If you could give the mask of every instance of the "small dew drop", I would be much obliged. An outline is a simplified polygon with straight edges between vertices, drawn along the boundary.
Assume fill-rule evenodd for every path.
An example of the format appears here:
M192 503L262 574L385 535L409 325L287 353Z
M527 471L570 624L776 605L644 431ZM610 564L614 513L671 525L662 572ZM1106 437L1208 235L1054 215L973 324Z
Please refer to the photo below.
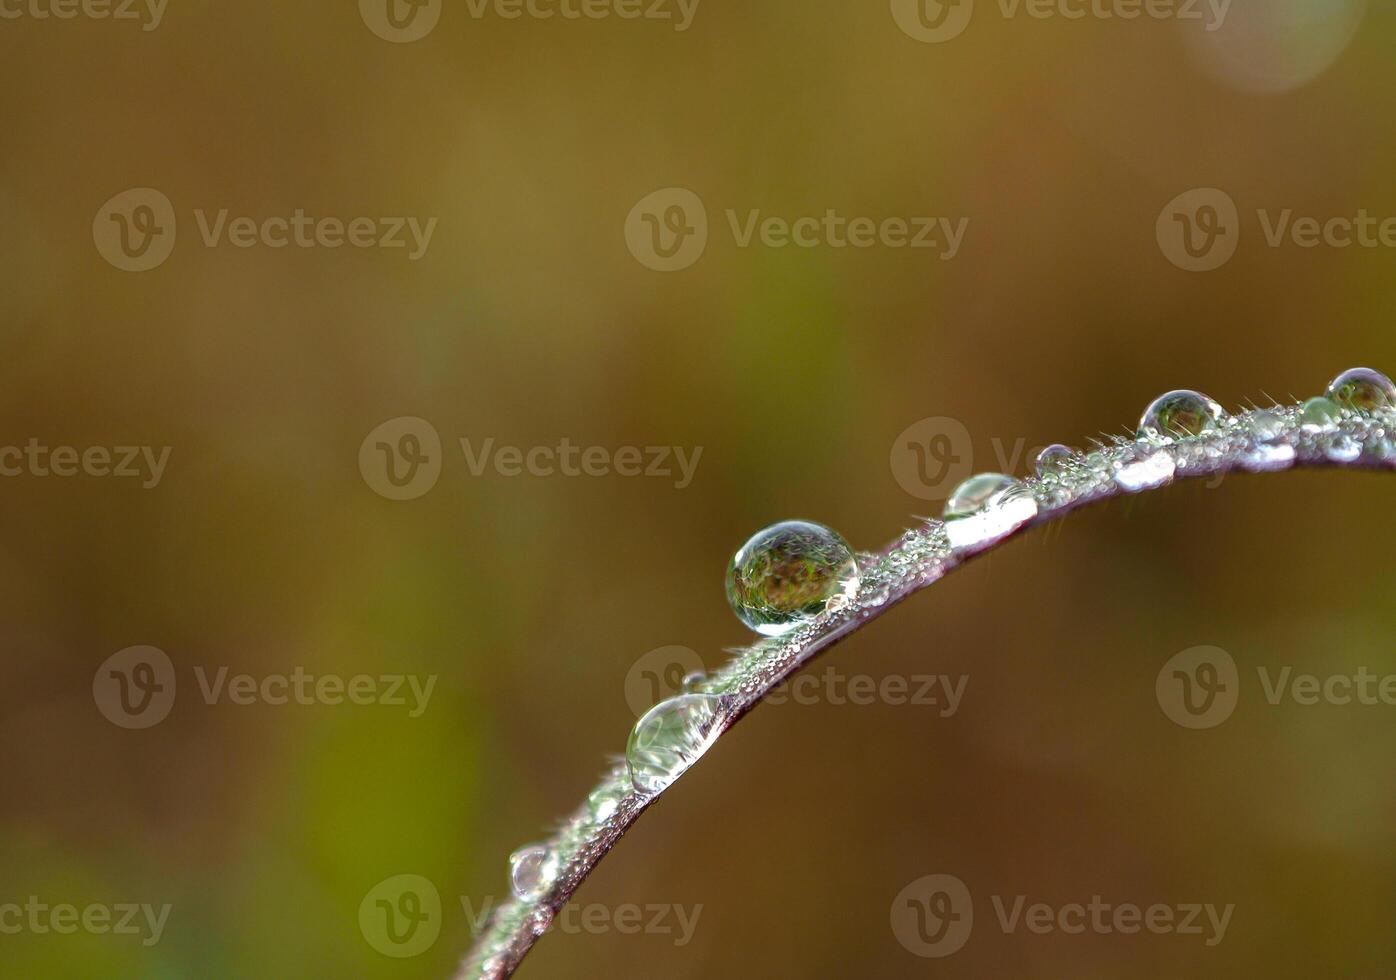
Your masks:
M1320 396L1309 399L1303 403L1300 413L1301 426L1305 431L1312 432L1328 431L1335 428L1341 419L1342 415L1339 405L1329 398Z
M1282 437L1286 427L1284 418L1278 413L1270 410L1259 410L1250 414L1245 422L1250 435L1259 443L1270 443Z
M1043 479L1059 477L1071 468L1077 461L1077 454L1070 447L1060 444L1053 444L1043 449L1036 458L1035 465L1036 474Z
M1343 409L1364 414L1390 408L1396 408L1396 386L1388 376L1372 369L1359 367L1348 370L1337 376L1328 387L1326 396Z
M1020 482L1007 475L995 473L983 473L971 477L957 486L944 506L943 517L947 522L972 516L984 510L999 496L1022 486Z
M705 672L700 670L691 672L685 675L680 682L680 691L683 693L693 693L700 692L703 688L707 681L707 676Z
M517 850L510 857L511 872L510 877L512 893L521 901L534 902L543 896L555 880L559 867L556 855L547 845L535 844Z
M721 698L706 694L681 694L658 704L638 720L632 731L627 745L626 758L634 788L643 795L658 794L673 782L706 752L720 733Z
M728 568L726 587L730 605L741 621L762 635L778 636L820 615L837 595L851 601L859 586L859 570L855 556L843 538L827 527L806 521L789 521L772 525L753 536L735 554Z
M1165 394L1154 400L1141 416L1137 436L1138 440L1154 445L1168 445L1180 439L1200 435L1218 429L1225 414L1220 405L1204 394L1190 390L1176 390Z

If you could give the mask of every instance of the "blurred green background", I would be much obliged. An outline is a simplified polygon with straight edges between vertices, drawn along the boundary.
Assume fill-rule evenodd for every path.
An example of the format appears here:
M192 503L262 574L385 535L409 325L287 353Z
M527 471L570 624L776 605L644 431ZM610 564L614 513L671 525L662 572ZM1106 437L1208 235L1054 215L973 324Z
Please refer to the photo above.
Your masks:
M887 3L701 2L686 30L652 19L510 17L447 0L432 31L406 44L378 36L371 4L171 1L161 21L36 18L28 0L0 21L0 227L0 445L172 447L162 480L6 475L0 568L6 640L0 658L0 902L169 904L159 943L125 935L0 933L0 975L19 977L446 977L471 942L470 905L507 894L506 856L580 802L633 723L625 676L647 650L686 645L712 667L750 638L725 606L724 562L751 531L786 516L821 520L871 550L940 504L908 494L893 473L897 435L923 417L953 417L970 432L975 469L1028 468L1028 448L1121 429L1160 391L1195 386L1227 404L1314 393L1346 366L1396 369L1392 249L1268 246L1256 214L1396 216L1396 11L1351 0L1235 0L1221 30L1174 19L1034 17L981 0L962 36L926 43L902 30ZM1396 949L1392 706L1265 704L1255 670L1393 673L1390 486L1378 476L1301 473L1174 490L1082 513L969 567L861 632L818 663L847 675L969 675L955 716L917 705L786 704L758 709L652 809L577 894L582 905L702 905L691 943L664 934L548 934L521 969L525 977L1387 976ZM1236 905L1226 940L1209 949L1199 936L1003 933L990 897ZM206 247L193 213L437 218L430 249ZM761 215L968 218L962 248L948 261L932 249L741 246L728 224ZM517 446L702 446L694 479L471 473L457 440ZM315 675L436 675L430 706L205 703L195 670L268 677L302 668ZM1155 676L1172 655L1203 643L1231 652L1244 684L1235 716L1209 732L1174 726L1154 699ZM976 895L974 938L953 957L919 959L889 927L891 902L912 879L944 872ZM383 878L423 874L443 896L439 939L415 958L382 956L359 931L359 902ZM94 673L115 652L144 643L168 653L179 687L167 719L142 730L114 726L94 703ZM126 188L156 188L172 202L179 233L167 261L144 273L118 270L94 244L94 215ZM1234 258L1205 274L1174 267L1155 232L1167 202L1197 187L1225 190L1243 223ZM674 273L650 269L627 248L626 217L647 194L679 186L704 202L710 233L701 259ZM428 420L444 443L439 481L415 500L386 500L360 471L360 447L377 425L404 416Z

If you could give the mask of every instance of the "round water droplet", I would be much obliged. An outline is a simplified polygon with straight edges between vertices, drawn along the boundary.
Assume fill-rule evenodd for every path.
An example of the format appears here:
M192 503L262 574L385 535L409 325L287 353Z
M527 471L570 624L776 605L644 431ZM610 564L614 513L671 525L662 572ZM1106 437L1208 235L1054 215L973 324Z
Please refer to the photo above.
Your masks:
M705 753L719 734L721 698L705 694L682 694L659 703L643 716L633 728L627 745L626 758L634 788L647 796L659 793L675 780Z
M1225 413L1220 405L1204 394L1189 390L1177 390L1162 395L1151 403L1140 418L1137 439L1156 445L1168 445L1181 438L1200 435L1217 429Z
M705 672L700 670L689 673L684 676L680 683L680 690L684 693L695 693L701 691L707 680L707 676Z
M1040 478L1059 477L1077 463L1077 454L1071 448L1061 444L1053 444L1043 449L1038 455L1035 462L1035 471Z
M534 902L544 895L555 879L559 868L556 856L547 845L535 844L519 849L510 856L511 874L511 889L515 896L525 902Z
M588 798L588 807L594 822L603 823L616 813L623 798L623 794L609 786L604 786L592 792Z
M1022 483L1007 475L995 473L983 473L969 478L956 487L944 507L943 518L948 521L969 517L982 511L993 504L1004 494L1022 489Z
M1261 410L1251 413L1246 420L1247 429L1255 440L1262 443L1268 443L1280 438L1284 433L1286 428L1284 419L1279 413L1269 410Z
M1302 428L1309 432L1330 430L1336 427L1342 416L1341 409L1338 404L1329 398L1320 396L1308 399L1301 407L1300 418Z
M1337 376L1328 387L1327 396L1341 407L1355 412L1368 413L1389 408L1396 408L1396 386L1389 377L1372 369L1359 367L1348 370Z
M845 541L831 529L811 522L791 521L775 524L757 533L738 550L728 568L726 586L729 603L740 620L755 631L770 636L777 636L822 614L832 598L840 594L851 600L858 590L859 572L855 556Z

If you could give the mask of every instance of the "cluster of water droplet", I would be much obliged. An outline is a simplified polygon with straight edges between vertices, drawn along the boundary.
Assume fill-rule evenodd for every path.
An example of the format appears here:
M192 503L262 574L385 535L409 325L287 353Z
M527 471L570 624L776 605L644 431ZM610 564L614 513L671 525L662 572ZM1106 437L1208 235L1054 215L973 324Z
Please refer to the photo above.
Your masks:
M727 597L739 620L767 638L742 652L717 676L689 675L678 694L655 705L637 721L628 739L624 766L612 773L588 799L586 810L552 843L526 846L511 857L511 888L520 902L536 903L550 891L563 867L560 851L573 858L600 830L615 829L630 802L642 802L664 791L711 747L741 705L793 670L818 647L812 640L837 634L837 621L857 619L941 575L956 563L1043 516L1058 514L1080 502L1119 491L1134 492L1166 484L1180 473L1221 471L1232 466L1251 471L1283 469L1302 455L1350 463L1366 452L1388 462L1396 458L1396 385L1381 372L1359 367L1339 374L1323 394L1296 406L1255 409L1232 416L1210 397L1192 390L1170 391L1148 404L1132 437L1119 438L1084 452L1056 443L1037 455L1033 476L1021 480L998 472L974 475L955 488L944 507L943 517L906 532L896 545L879 554L855 554L836 532L806 520L781 522L756 533L735 553L727 571Z

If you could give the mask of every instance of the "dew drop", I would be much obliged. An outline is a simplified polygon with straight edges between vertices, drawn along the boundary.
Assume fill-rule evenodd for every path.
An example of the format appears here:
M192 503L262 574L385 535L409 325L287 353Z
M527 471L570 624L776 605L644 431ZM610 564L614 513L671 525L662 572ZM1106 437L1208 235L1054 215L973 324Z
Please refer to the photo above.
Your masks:
M695 693L701 691L707 680L707 674L703 671L699 670L688 673L682 679L680 683L680 691L683 693Z
M1247 418L1246 423L1249 433L1259 443L1270 443L1282 437L1285 431L1286 426L1284 418L1278 413L1270 410L1259 410L1250 414Z
M1396 386L1389 377L1373 369L1360 367L1344 371L1331 382L1327 390L1327 397L1342 408L1355 412L1366 413L1396 407Z
M1077 457L1075 451L1069 447L1061 444L1053 444L1043 449L1036 458L1035 465L1035 471L1040 478L1047 478L1060 477L1076 463Z
M811 522L789 521L772 525L753 536L735 554L728 568L726 586L729 603L741 621L762 635L778 636L819 616L837 595L851 601L859 586L859 571L855 556L843 538L829 528Z
M1138 440L1155 445L1168 445L1182 438L1200 435L1217 429L1225 413L1219 404L1204 394L1190 390L1176 390L1162 395L1151 403L1141 417L1137 434Z
M1335 428L1341 419L1341 410L1338 404L1329 398L1320 396L1309 399L1303 403L1300 413L1301 428L1309 432L1327 431Z
M511 872L510 877L512 893L519 899L526 902L534 902L543 896L556 878L559 866L556 856L549 846L536 843L517 850L510 857Z
M720 733L721 698L706 694L681 694L659 703L638 720L632 731L627 745L626 758L634 788L645 796L659 793L673 782L706 752Z
M958 485L949 498L944 508L943 517L948 521L969 517L985 509L998 496L1021 486L1020 482L1007 475L995 473L984 473L971 477Z
M1000 539L1034 518L1038 510L1036 501L1021 482L1003 474L987 473L971 477L959 485L948 500L944 509L945 531L952 548L959 550L979 548Z

